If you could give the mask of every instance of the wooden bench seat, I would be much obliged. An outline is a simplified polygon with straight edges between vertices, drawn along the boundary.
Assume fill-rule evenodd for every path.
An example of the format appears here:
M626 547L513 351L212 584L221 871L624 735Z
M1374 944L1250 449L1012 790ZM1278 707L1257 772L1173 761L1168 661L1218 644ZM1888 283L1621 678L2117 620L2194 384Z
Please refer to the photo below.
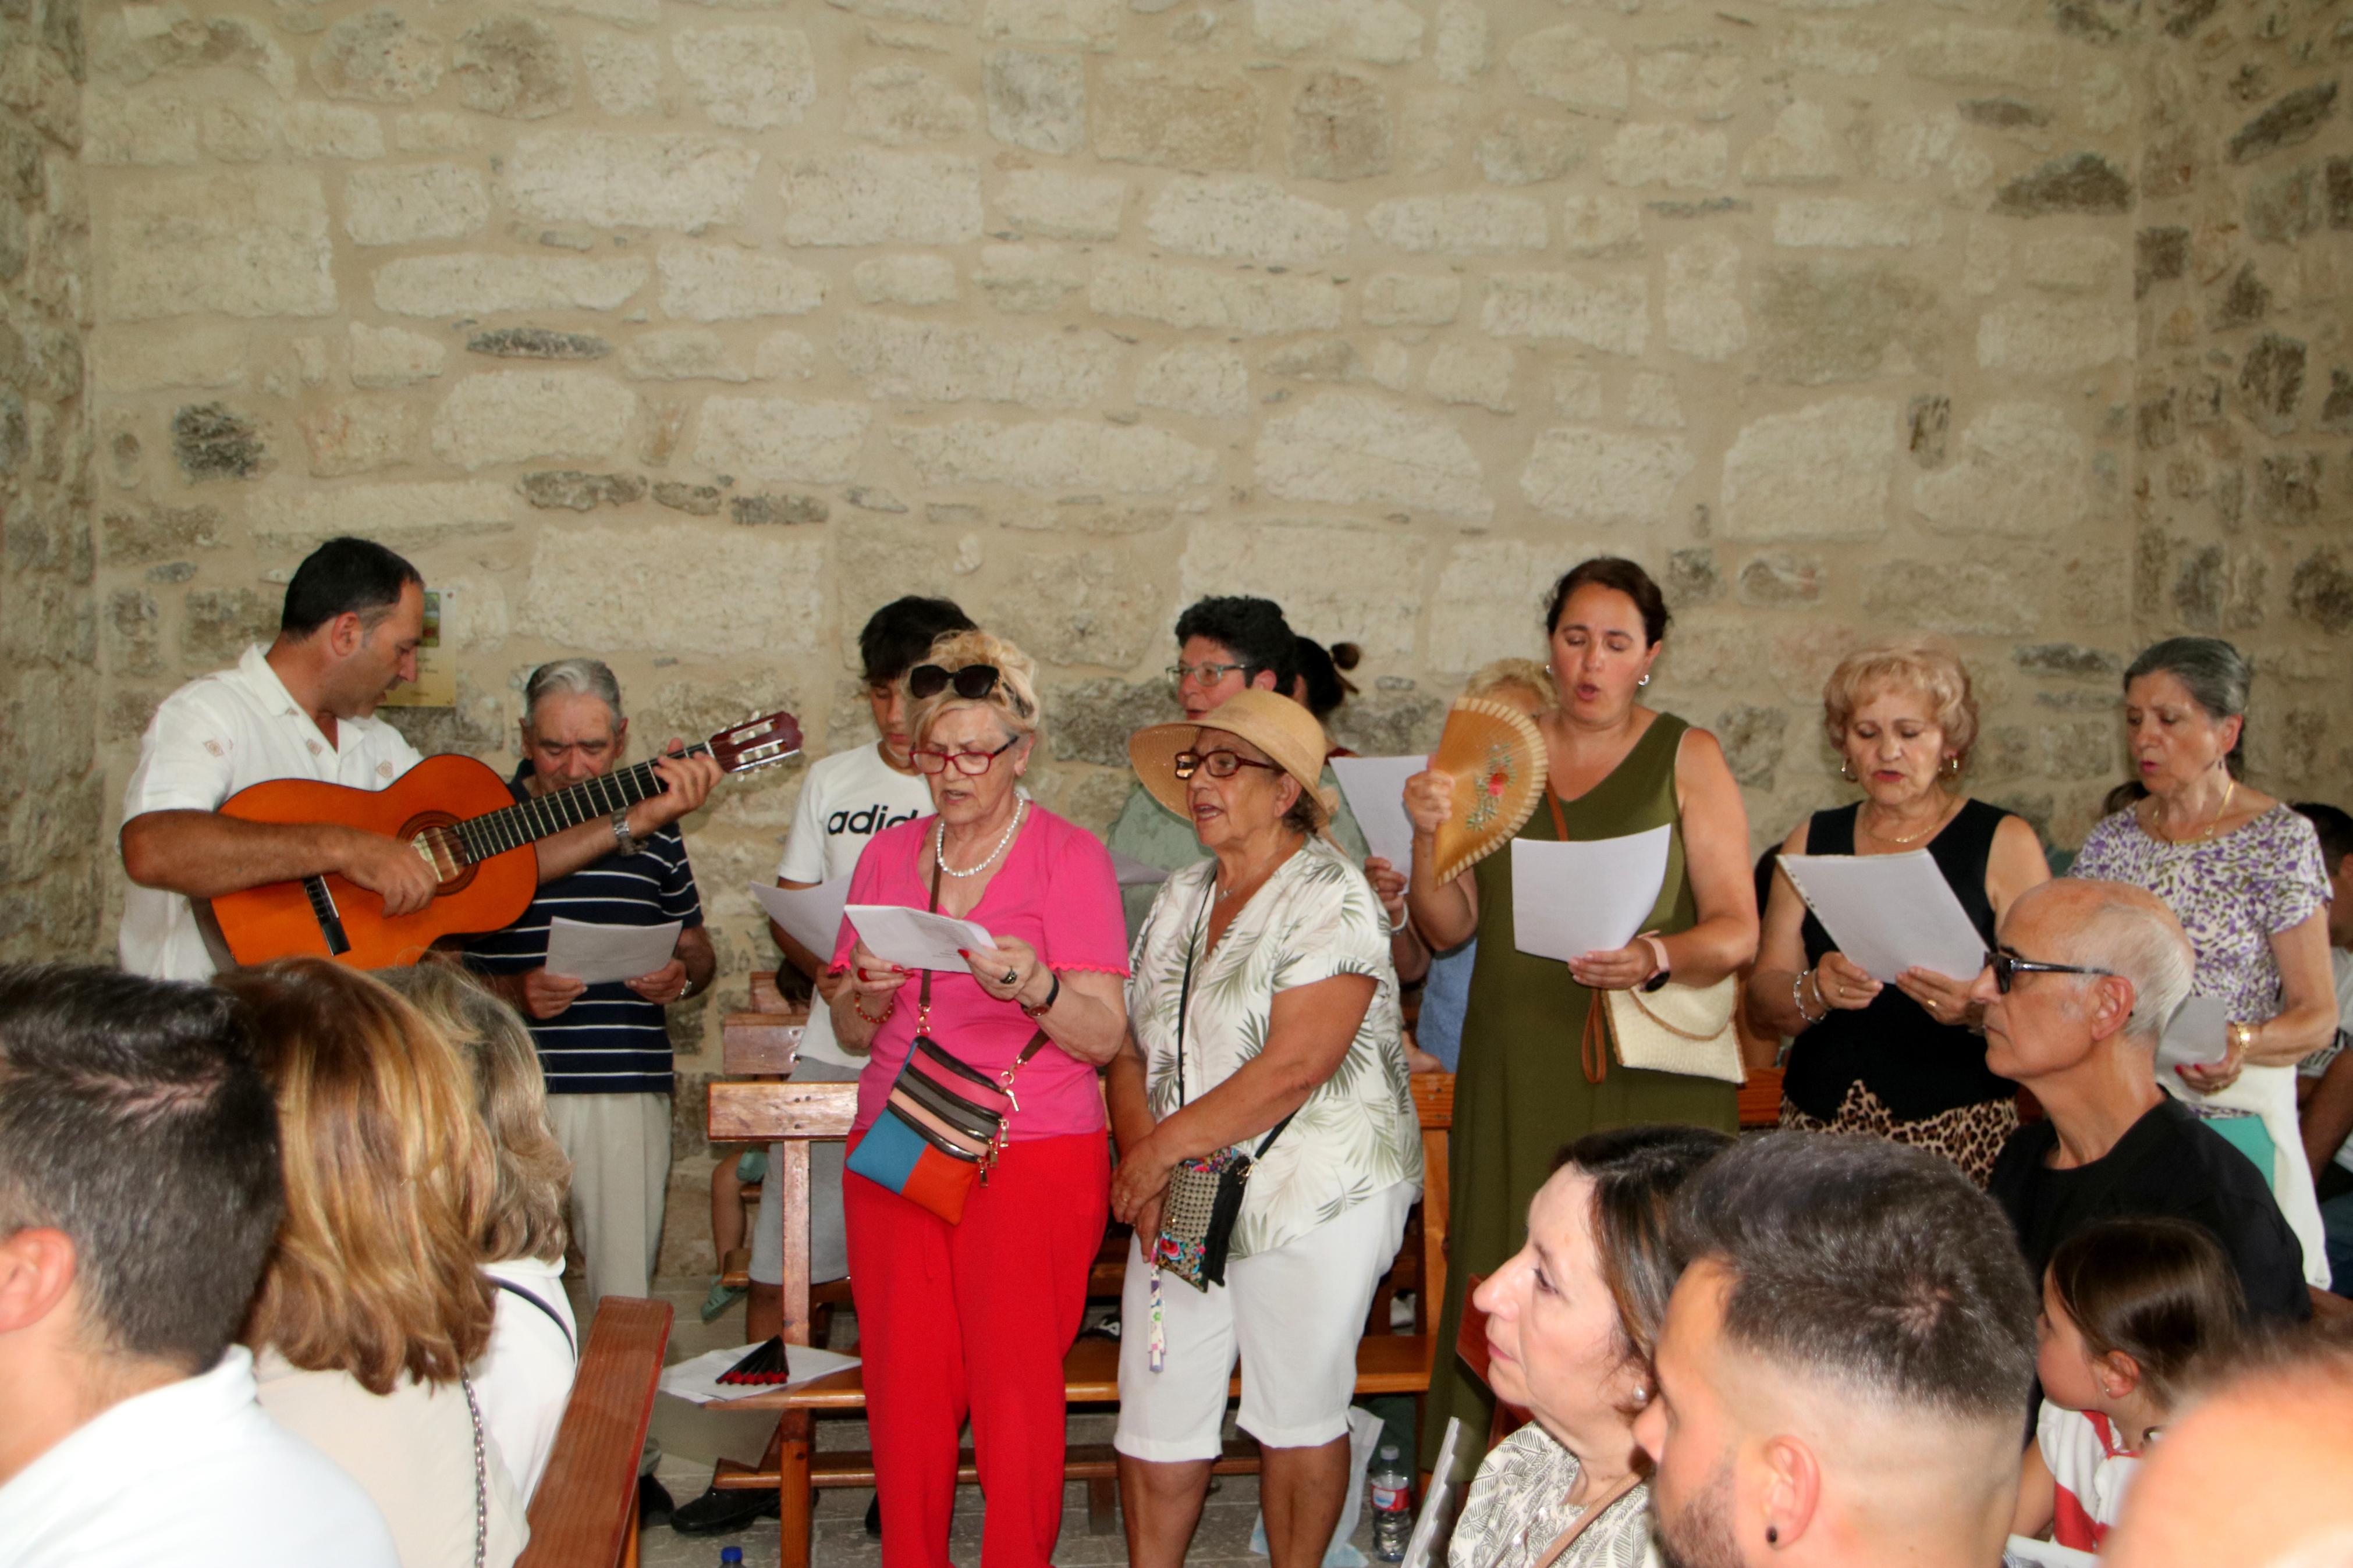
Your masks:
M634 1568L638 1561L638 1491L640 1458L656 1396L673 1315L668 1303L607 1296L596 1310L545 1468L528 1505L529 1542L517 1561L517 1568Z
M712 1083L707 1104L708 1133L715 1142L777 1142L784 1150L766 1178L776 1184L784 1216L783 1337L788 1343L809 1344L813 1302L808 1279L809 1145L845 1137L855 1111L855 1084L771 1081ZM866 1409L862 1369L847 1369L797 1388L763 1391L717 1408L777 1411L778 1427L759 1464L722 1463L712 1483L723 1489L778 1489L782 1568L808 1568L815 1489L872 1485L871 1454L816 1449L814 1417L857 1415ZM1442 1300L1446 1271L1444 1243L1453 1080L1451 1075L1421 1075L1410 1080L1423 1135L1425 1198L1419 1278L1430 1300ZM1359 1342L1356 1394L1423 1395L1429 1389L1433 1347L1430 1335L1368 1334ZM1118 1343L1082 1337L1066 1359L1065 1397L1072 1405L1116 1405ZM1082 1447L1066 1456L1066 1475L1088 1482L1091 1528L1102 1533L1115 1528L1115 1461L1106 1450ZM1254 1473L1260 1463L1254 1445L1234 1445L1216 1467L1224 1473ZM1124 1275L1124 1259L1100 1258L1091 1271L1091 1293ZM959 1479L975 1479L967 1466Z

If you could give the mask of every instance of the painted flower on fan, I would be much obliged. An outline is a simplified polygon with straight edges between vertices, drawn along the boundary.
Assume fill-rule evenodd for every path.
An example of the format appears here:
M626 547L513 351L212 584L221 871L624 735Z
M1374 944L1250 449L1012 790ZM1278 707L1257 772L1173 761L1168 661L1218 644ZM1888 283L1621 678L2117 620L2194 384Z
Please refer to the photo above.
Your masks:
M1511 751L1502 744L1493 744L1490 748L1483 789L1473 800L1465 816L1465 827L1474 833L1482 830L1500 815L1504 799L1516 780L1516 761Z

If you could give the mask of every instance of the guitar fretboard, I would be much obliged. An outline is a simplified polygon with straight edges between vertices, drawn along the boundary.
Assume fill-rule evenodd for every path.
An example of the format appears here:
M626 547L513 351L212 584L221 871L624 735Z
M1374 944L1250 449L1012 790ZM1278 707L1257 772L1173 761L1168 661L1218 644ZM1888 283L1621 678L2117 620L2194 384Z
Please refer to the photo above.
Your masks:
M650 761L593 778L552 795L534 798L461 822L455 827L469 863L475 863L599 817L607 816L667 790ZM710 754L712 747L706 742L687 748L685 754Z

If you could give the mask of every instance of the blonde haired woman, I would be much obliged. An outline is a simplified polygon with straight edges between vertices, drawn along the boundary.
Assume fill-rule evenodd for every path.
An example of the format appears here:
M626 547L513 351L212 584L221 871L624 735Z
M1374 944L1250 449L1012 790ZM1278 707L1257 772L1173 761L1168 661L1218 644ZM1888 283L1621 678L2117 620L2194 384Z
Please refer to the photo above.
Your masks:
M492 1142L497 1175L496 1199L479 1240L481 1267L499 1291L491 1342L470 1371L486 1427L522 1495L530 1496L543 1473L576 1370L579 1333L562 1280L566 1235L563 1213L572 1167L548 1123L543 1077L528 1028L514 1010L454 964L436 963L381 972L381 978L407 999L458 1047L471 1069L477 1110Z
M1980 1005L1968 997L1975 975L1946 976L1915 967L1884 986L1839 952L1786 874L1776 869L1765 913L1757 963L1746 992L1750 1020L1762 1033L1796 1037L1784 1074L1783 1128L1873 1134L1941 1153L1982 1188L2003 1142L2017 1126L2016 1086L1986 1067ZM2050 876L2036 833L2022 818L1961 794L1957 783L1978 732L1977 705L1967 669L1947 647L1909 638L1858 651L1841 662L1824 687L1824 731L1841 756L1841 775L1861 786L1862 801L1815 813L1787 837L1782 853L1824 855L1929 854L1989 946L2010 902Z
M1115 1055L1126 1032L1124 927L1110 854L1094 836L1035 805L1017 784L1032 762L1040 714L1033 662L1011 644L981 631L944 636L909 674L911 758L928 782L936 813L887 829L869 841L850 882L849 904L898 904L975 921L991 935L957 970L908 972L873 953L845 921L829 971L847 978L829 1004L839 1042L865 1055L843 1194L887 1563L946 1566L960 1429L968 1413L986 1510L981 1559L987 1568L1045 1568L1060 1531L1064 1451L1063 1359L1079 1329L1089 1268L1101 1242L1108 1205L1108 1153L1096 1068ZM971 1189L957 1224L863 1173L860 1157L920 1033L970 1071L1014 1087L1007 1144L986 1184Z
M295 959L224 974L216 983L242 1002L280 1114L287 1212L246 1331L257 1357L260 1403L273 1418L335 1459L372 1496L392 1528L404 1568L507 1568L527 1540L523 1501L482 1422L467 1371L491 1341L494 1289L478 1267L478 1239L497 1202L496 1160L463 1062L443 1034L383 983L323 959Z

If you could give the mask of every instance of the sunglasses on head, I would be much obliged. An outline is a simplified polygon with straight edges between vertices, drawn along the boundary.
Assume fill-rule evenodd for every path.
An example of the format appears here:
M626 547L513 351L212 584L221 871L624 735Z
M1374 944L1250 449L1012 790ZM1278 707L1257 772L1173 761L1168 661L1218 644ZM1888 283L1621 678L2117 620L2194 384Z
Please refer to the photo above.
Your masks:
M2102 976L2113 976L2114 972L2104 969L2055 963L2029 960L1998 950L1990 950L1985 953L1985 964L1992 973L1999 993L2006 995L2011 992L2016 975L2021 973L2063 973Z
M997 687L1001 674L996 666L983 664L968 665L951 671L935 664L923 664L912 668L908 677L909 695L918 700L930 698L951 687L959 698L976 700L987 697Z

